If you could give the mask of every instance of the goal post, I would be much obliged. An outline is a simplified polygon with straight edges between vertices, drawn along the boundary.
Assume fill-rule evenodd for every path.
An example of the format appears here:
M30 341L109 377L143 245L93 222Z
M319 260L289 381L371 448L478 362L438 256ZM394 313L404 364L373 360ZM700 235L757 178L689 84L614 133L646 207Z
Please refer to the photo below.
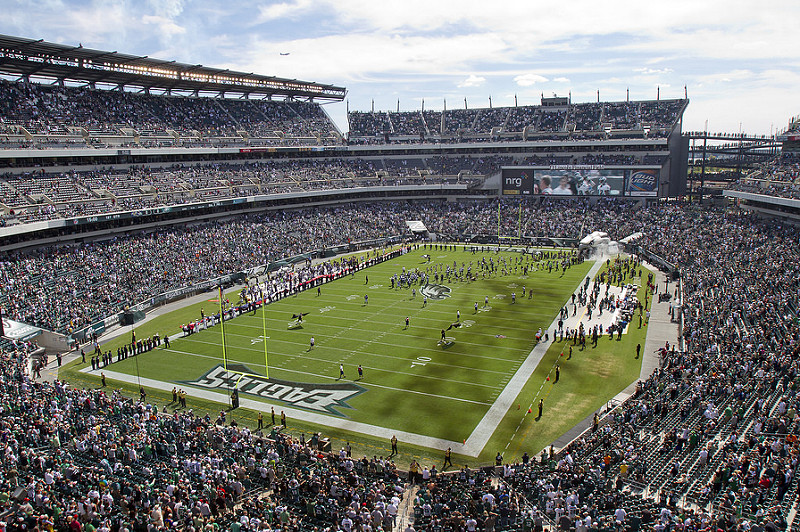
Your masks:
M521 240L522 226L522 202L518 202L518 211L517 232L516 236L512 235L503 235L502 232L502 214L501 216L502 201L498 202L497 223L497 229L498 245L505 241L517 241Z
M261 298L262 328L263 333L262 337L264 346L264 375L258 375L231 369L228 365L228 356L225 332L224 305L224 299L225 295L223 286L219 285L220 320L221 340L221 344L223 367L227 372L239 374L243 376L260 377L264 377L269 378L268 351L267 341L268 339L267 333L266 312L266 297L262 291Z

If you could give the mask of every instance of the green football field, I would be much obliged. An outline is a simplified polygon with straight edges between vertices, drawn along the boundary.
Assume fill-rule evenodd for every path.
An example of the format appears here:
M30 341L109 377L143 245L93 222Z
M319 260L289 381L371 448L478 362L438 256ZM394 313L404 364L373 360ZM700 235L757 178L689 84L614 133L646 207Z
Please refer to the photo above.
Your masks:
M559 273L542 271L524 274L519 254L509 253L430 252L431 262L421 256L427 251L419 250L373 267L346 278L323 285L319 297L313 289L266 306L267 346L270 378L288 382L319 383L341 383L339 365L344 366L346 380L364 389L346 402L350 408L337 408L338 414L360 422L457 441L466 439L534 345L534 335L539 327L547 328L569 295L585 277L592 263L585 263ZM169 350L154 351L139 358L140 376L180 382L194 381L222 361L222 329L219 325L184 338L176 334ZM482 281L446 281L440 285L449 289L448 297L429 297L426 305L419 286L392 290L390 277L403 271L442 265L477 263L482 258L514 265L506 276L499 272ZM242 364L255 374L264 374L263 318L260 311L225 322L225 340L228 365ZM135 373L134 359L113 365L116 371ZM461 326L445 332L453 343L441 345L441 331L456 323L459 310ZM301 328L289 330L293 314L306 313ZM532 300L522 296L522 286L534 293ZM216 301L209 301L205 313L214 312ZM357 365L363 366L364 379L358 380ZM516 303L511 304L511 292L517 292ZM310 338L315 338L315 347L310 349Z
M243 399L263 402L263 411L288 409L340 420L456 442L468 439L535 345L535 331L548 328L562 306L585 279L594 262L588 261L564 271L547 271L544 261L512 252L475 253L419 249L331 283L297 294L266 306L266 317L261 310L224 322L224 334L227 369L252 374L238 382ZM127 374L136 382L136 376L186 388L190 397L207 388L227 394L234 382L224 373L222 328L218 325L185 337L177 329L174 316L167 315L136 330L139 335L170 332L171 348L161 348L108 366L105 370ZM637 339L626 337L623 342L604 344L584 359L592 366L559 392L567 394L563 400L581 403L548 429L564 432L636 378L638 368L614 360L614 352ZM543 386L565 344L554 342L529 382L519 390L522 411L507 412L491 443L519 451L520 442L510 442L520 429L550 440L559 434L538 430L529 418L518 419ZM459 269L472 263L477 280L449 278L426 288L391 288L390 276L415 269L452 266L454 261ZM483 278L476 264L491 257L498 271ZM218 299L213 294L200 306L208 315L218 310ZM183 322L199 316L198 304L180 315ZM266 321L269 382L265 378L264 325ZM329 393L328 402L306 397L313 390ZM293 314L305 313L301 327L291 328ZM128 336L109 345L113 352ZM226 294L233 303L239 298L234 294ZM441 341L441 330L446 329L446 342ZM316 417L306 421L326 425ZM359 365L363 368L363 379L356 373ZM346 375L340 379L340 364Z

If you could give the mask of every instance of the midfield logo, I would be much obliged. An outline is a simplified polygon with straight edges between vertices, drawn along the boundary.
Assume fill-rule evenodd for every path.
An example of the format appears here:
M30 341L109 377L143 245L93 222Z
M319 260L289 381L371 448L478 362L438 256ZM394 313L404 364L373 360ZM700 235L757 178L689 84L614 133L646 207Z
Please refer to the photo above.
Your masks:
M439 300L444 299L450 297L451 289L447 286L436 284L429 284L420 289L420 293L425 296L432 300Z
M292 406L318 412L331 414L341 417L347 417L335 408L352 408L346 401L366 391L366 389L354 383L344 383L328 384L291 382L251 375L241 375L250 371L243 366L229 367L228 371L221 365L217 365L195 381L183 381L183 384L192 385L212 389L232 390L238 384L239 393L270 400L280 401Z

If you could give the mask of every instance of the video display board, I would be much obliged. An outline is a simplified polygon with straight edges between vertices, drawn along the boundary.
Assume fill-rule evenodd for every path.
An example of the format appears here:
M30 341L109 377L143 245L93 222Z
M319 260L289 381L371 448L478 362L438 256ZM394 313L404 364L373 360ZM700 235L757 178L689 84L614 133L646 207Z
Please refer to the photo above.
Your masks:
M534 170L534 194L553 195L567 195L590 196L594 195L607 196L620 196L624 194L625 178L625 170L605 170L587 169L549 170Z
M590 168L575 166L577 167L523 168L506 167L502 169L502 194L510 195L592 196L657 197L660 170L649 168Z

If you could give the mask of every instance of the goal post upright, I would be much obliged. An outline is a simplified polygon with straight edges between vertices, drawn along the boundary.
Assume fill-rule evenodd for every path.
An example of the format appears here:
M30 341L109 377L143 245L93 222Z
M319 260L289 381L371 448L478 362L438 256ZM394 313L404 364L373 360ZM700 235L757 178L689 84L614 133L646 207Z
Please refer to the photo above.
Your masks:
M501 220L502 219L501 212L501 206L498 202L498 223L497 232L498 242L498 246L504 241L521 241L522 237L522 201L520 200L518 207L518 227L516 236L511 235L507 236L503 236L501 229L502 225Z
M261 291L261 324L263 328L264 332L264 376L269 379L269 359L267 356L267 296Z
M497 224L498 246L499 246L501 242L501 204L502 200L498 202Z
M227 363L227 356L226 349L225 336L224 321L225 323L224 314L223 300L224 292L223 287L221 284L219 287L219 295L220 317L221 335L222 343L222 347L223 365L226 371L228 370Z

